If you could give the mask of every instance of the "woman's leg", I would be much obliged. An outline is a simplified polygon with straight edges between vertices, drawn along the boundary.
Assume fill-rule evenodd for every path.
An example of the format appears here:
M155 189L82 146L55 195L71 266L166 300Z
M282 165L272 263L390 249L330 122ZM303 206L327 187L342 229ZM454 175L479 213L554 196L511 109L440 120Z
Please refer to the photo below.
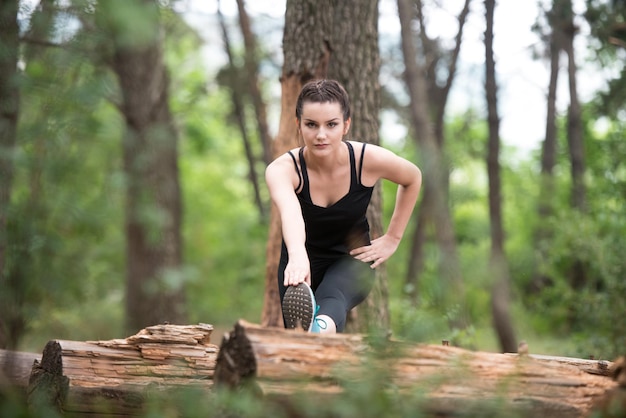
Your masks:
M337 328L334 320L327 315L317 315L314 319L313 326L311 332L320 333L331 333L333 334L337 332Z
M340 332L344 331L347 314L350 310L365 300L372 288L374 281L374 271L367 264L347 256L338 260L327 269L321 282L315 290L315 296L316 302L319 307L316 318L324 322L318 322L321 332ZM326 331L322 328L326 325Z
M285 292L286 292L287 288L284 284L284 274L288 259L286 248L283 242L281 250L281 255L278 267L278 272L277 276L280 299L281 305L283 300Z

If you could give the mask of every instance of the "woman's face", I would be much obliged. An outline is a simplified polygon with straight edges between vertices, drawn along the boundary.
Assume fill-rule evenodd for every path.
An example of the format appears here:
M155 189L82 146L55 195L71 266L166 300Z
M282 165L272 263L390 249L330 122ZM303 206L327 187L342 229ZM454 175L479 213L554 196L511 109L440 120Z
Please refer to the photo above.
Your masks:
M336 102L325 102L321 103L313 102L304 102L302 109L302 116L299 125L299 129L302 135L304 145L312 151L319 152L330 151L343 140L343 137L347 134L350 124L350 119L343 121L343 113L340 104Z

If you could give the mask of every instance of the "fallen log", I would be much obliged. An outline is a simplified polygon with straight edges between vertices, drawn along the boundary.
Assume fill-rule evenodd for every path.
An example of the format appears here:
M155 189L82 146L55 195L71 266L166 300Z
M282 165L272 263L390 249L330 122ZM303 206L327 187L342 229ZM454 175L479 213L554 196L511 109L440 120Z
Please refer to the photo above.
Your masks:
M10 387L24 389L28 386L28 382L30 374L34 361L41 359L41 354L35 353L23 352L4 350L0 350L0 388Z
M318 399L334 398L361 383L374 380L380 389L405 393L420 392L423 400L418 406L426 416L457 416L459 412L489 404L502 408L500 416L516 411L518 416L583 417L603 395L619 388L609 375L613 362L533 355L523 356L469 351L455 347L428 345L382 340L354 334L328 335L311 334L279 328L265 328L240 320L218 347L210 343L211 325L186 326L162 325L150 327L127 339L82 342L58 340L47 343L41 358L32 368L28 391L31 406L41 402L55 406L65 416L138 416L143 414L146 400L175 388L195 388L212 393L215 385L231 388L252 387L267 400L290 403L291 395L301 390Z
M381 386L401 391L421 391L425 396L424 410L434 416L451 416L469 405L482 402L499 405L506 410L516 410L534 417L584 417L606 392L617 387L617 383L608 376L613 363L603 361L529 355L517 355L467 351L457 347L415 344L392 341L374 345L361 335L323 335L273 328L265 328L239 320L231 332L225 336L220 346L214 378L216 385L234 388L245 386L252 387L267 396L281 396L301 390L324 395L343 392L352 382L374 378L382 380Z
M65 415L82 415L91 414L123 416L141 414L147 394L174 387L197 387L210 389L219 347L209 342L213 326L206 324L194 325L160 325L149 327L126 339L81 342L60 340L53 340L46 344L40 361L35 361L30 374L28 392L28 401L32 406L41 403L54 406Z

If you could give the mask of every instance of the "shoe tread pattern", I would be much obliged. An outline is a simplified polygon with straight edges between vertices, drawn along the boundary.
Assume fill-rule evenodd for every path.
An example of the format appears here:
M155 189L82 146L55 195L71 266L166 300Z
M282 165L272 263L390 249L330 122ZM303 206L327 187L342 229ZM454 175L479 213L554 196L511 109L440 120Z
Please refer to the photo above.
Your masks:
M290 286L287 290L283 299L283 311L285 322L285 327L289 329L294 329L300 326L306 331L309 331L314 312L313 307L313 302L311 296L311 291L306 284L302 283L297 286Z

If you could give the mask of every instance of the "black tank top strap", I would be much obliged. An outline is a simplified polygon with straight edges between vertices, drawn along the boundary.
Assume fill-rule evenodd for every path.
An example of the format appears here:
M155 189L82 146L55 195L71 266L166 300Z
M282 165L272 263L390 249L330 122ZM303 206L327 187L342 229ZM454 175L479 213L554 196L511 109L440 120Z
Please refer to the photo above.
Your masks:
M298 167L297 161L296 161L295 157L291 151L288 151L288 153L292 159L294 163L295 170L298 176L299 181L298 185L295 190L299 190L302 185L303 182L302 175Z
M355 186L359 184L359 180L357 176L356 163L354 151L354 149L351 143L347 141L345 142L348 148L349 152L350 164L351 170L351 190Z
M358 175L358 180L359 184L362 184L361 180L362 178L363 163L364 159L364 155L365 151L366 143L363 143L362 149L361 152L361 156L359 164Z
M302 180L303 182L302 187L299 193L300 193L302 197L309 201L311 201L309 189L309 179L304 156L304 147L299 148L299 159L302 176Z

